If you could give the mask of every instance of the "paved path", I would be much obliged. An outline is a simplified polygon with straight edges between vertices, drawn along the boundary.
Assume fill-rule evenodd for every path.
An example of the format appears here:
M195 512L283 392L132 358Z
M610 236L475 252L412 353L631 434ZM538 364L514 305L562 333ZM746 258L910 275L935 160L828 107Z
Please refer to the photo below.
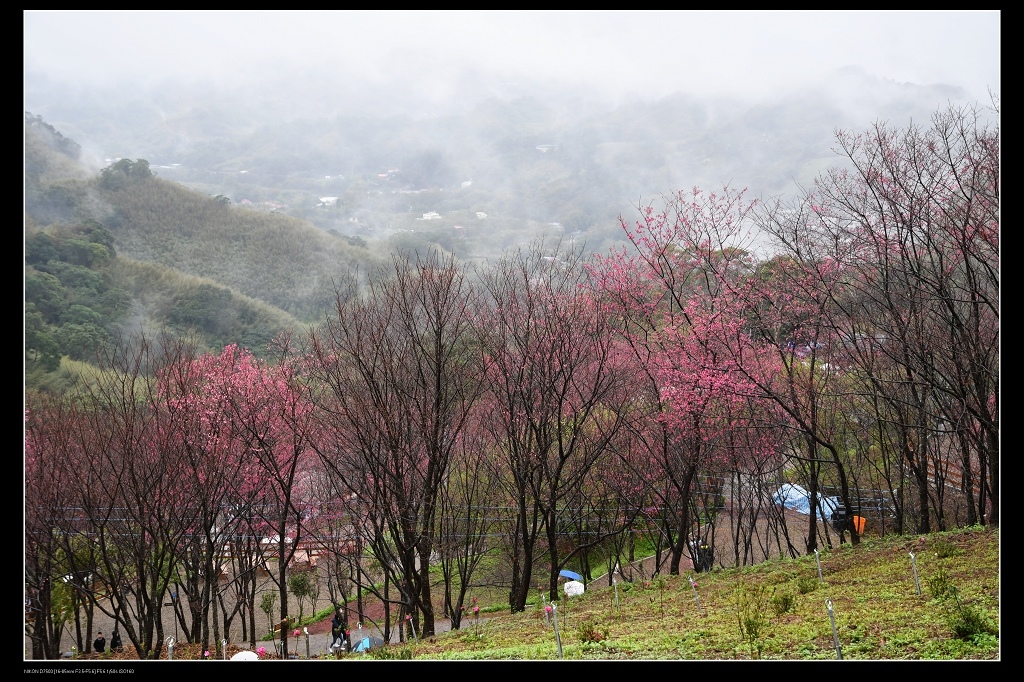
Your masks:
M315 659L326 653L330 653L329 646L331 642L330 632L312 633L308 635L308 658ZM93 632L102 631L109 645L110 637L113 630L113 621L99 612L94 619ZM351 639L354 644L366 636L383 637L381 630L374 626L368 625L360 630L351 631ZM307 659L306 636L300 635L297 652L294 638L289 638L289 649L290 653L298 653L300 659ZM439 634L451 630L451 622L447 619L437 619L435 623L435 632ZM24 640L24 660L31 660L31 640L26 636ZM258 640L255 647L263 646L269 651L276 651L275 642ZM62 649L69 650L73 642L73 636L65 633L62 643ZM241 642L236 639L228 639L229 643L235 644L244 649L252 648L248 642ZM399 633L395 629L390 640L394 643L399 642ZM173 638L173 625L164 633ZM167 618L173 618L168 609ZM125 640L124 645L130 647L129 643ZM172 619L167 621L167 623L173 623ZM166 642L163 650L166 652ZM280 645L279 639L276 644Z

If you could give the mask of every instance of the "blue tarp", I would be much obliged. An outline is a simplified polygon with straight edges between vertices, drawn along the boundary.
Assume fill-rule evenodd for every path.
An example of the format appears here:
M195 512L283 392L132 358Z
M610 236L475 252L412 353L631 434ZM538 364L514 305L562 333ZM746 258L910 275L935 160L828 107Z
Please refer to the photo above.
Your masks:
M787 508L806 515L810 515L810 505L809 492L800 486L791 484L784 484L773 496L775 504L782 505ZM823 520L829 519L834 511L840 507L838 497L823 497L818 495L817 518Z
M570 570L563 569L559 573L560 577L565 577L570 579L582 582L583 578L581 575Z

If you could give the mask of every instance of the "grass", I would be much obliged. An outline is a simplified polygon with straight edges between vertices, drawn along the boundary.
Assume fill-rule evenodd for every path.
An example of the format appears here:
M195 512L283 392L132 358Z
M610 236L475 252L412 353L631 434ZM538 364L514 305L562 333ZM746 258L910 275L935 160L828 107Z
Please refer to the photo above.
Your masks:
M976 527L927 535L865 539L860 546L843 545L820 553L822 580L813 555L708 573L656 577L646 582L618 583L619 607L612 588L593 586L583 595L556 604L563 658L573 660L836 660L836 636L843 660L996 660L1000 658L999 529ZM473 590L486 617L479 626L467 617L462 629L361 654L342 654L340 660L556 660L559 656L554 632L535 603L519 614L507 613L507 592L496 588ZM199 645L178 645L174 658L184 660L203 658ZM921 591L916 586L909 553L914 553ZM689 579L695 579L701 607L699 611ZM330 614L323 609L306 620L311 623ZM835 636L825 603L832 602ZM80 658L111 658L110 653ZM240 650L229 644L228 657ZM134 658L131 651L116 658Z
M791 660L831 660L838 657L826 600L832 603L838 645L844 660L920 659L949 660L999 659L999 530L977 527L928 535L878 538L819 552L823 579L819 582L814 555L766 562L756 566L683 576L661 576L644 583L620 584L618 609L612 588L598 587L557 607L563 658L582 660L721 660L744 659ZM467 624L464 629L401 645L402 656L420 660L538 660L559 658L553 627L546 626L543 611L534 607L516 615L487 609L493 613L479 629ZM914 552L922 591L918 594L908 553ZM697 581L701 610L697 607L688 577Z
M319 610L310 615L304 616L301 621L293 616L293 621L290 627L295 628L299 628L319 622L332 616L335 610L333 605ZM279 634L272 632L265 632L257 637L258 641L270 641L279 638Z

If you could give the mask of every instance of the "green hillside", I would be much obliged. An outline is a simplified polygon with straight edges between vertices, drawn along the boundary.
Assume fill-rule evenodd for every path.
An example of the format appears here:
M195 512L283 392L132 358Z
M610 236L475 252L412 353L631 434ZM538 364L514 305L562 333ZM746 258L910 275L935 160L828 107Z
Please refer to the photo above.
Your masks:
M326 306L332 303L336 286L345 285L354 275L355 271L373 260L369 252L297 219L260 210L230 205L187 189L175 183L153 177L123 182L100 183L99 197L111 207L107 220L120 253L135 259L173 268L185 274L210 279L226 287L279 308L305 321L318 320Z
M218 350L231 343L247 347L260 355L277 334L314 324L334 301L335 291L375 265L381 257L360 240L342 238L291 217L229 204L221 197L209 197L153 175L145 160L122 159L95 174L79 162L79 146L40 118L26 112L25 143L25 361L27 387L54 387L68 380L74 362L58 374L62 361L91 362L116 338L139 333L191 338L201 350Z
M836 660L854 660L999 659L999 529L977 527L919 537L886 537L868 540L856 547L846 544L820 554L820 580L816 555L769 561L748 567L677 576L663 576L644 581L591 584L583 595L558 602L556 612L546 618L540 607L517 614L485 613L479 626L467 615L462 628L399 648L380 649L378 656L420 659L531 660L564 658L578 660ZM556 637L551 616L558 616L559 631Z

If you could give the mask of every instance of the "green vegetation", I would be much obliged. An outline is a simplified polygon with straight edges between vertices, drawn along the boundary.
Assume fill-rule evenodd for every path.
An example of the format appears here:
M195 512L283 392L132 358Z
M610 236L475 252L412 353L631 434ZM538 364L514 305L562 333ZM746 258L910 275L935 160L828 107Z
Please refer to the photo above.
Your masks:
M304 608L306 603L313 595L316 588L316 579L315 574L310 571L303 570L292 572L288 579L288 587L291 592L298 600L299 609L298 622L300 625L304 623Z
M272 636L275 624L273 616L275 606L278 596L276 592L268 591L263 593L260 605L260 609L266 614L268 625L268 636Z
M820 584L818 578L815 576L801 576L796 583L798 594L805 595L818 589Z
M560 633L565 659L647 660L652 659L718 659L828 660L837 658L825 600L832 602L843 659L999 659L999 530L974 527L929 536L957 550L952 556L918 555L918 569L928 575L943 575L950 587L940 599L917 595L908 556L918 538L892 537L868 539L856 548L848 544L820 555L825 584L819 584L813 556L771 561L751 567L699 574L698 588L703 612L697 610L687 576L662 576L659 580L622 586L618 609L611 588L596 586L571 601L571 625ZM521 613L495 615L486 619L477 636L473 626L404 645L415 660L530 660L559 658L554 634L538 608ZM818 588L807 593L797 587L808 577Z
M78 145L65 138L38 117L26 114L25 332L26 388L59 391L68 384L64 364L70 361L93 363L118 339L142 332L153 338L163 335L193 340L199 351L217 351L233 343L263 355L276 336L317 320L334 301L335 287L355 278L357 269L379 262L359 241L340 240L295 218L225 205L224 198L208 197L154 176L146 160L121 159L94 176L77 165Z
M769 624L769 610L772 594L766 584L757 585L740 585L735 596L735 606L740 636L746 645L752 658L760 659L764 646L762 638Z

